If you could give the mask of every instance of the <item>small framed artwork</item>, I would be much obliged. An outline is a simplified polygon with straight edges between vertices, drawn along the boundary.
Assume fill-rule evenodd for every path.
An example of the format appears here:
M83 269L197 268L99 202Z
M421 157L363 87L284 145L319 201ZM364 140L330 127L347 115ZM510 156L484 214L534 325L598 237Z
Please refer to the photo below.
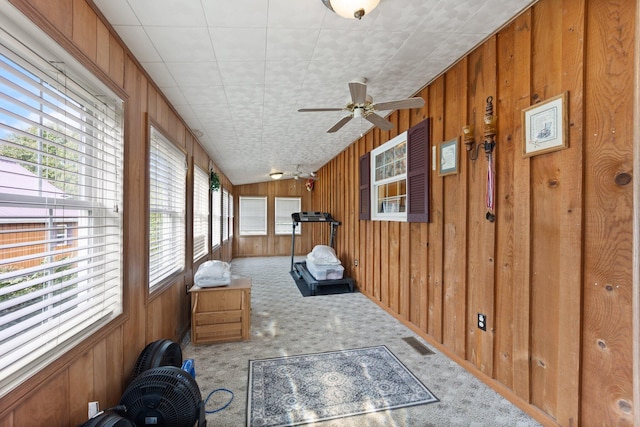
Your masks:
M522 112L523 130L524 134L523 141L523 157L528 157L563 149L568 147L567 116L568 116L567 105L568 92L564 93L524 109Z
M456 138L442 142L438 146L438 176L444 176L458 173L459 161L459 139L457 136Z

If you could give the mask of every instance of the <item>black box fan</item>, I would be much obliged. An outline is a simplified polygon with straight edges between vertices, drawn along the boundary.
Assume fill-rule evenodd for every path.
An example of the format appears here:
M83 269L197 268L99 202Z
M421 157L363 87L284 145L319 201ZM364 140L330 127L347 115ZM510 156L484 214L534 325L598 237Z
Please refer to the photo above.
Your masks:
M114 412L105 412L90 419L79 427L136 427L134 423L128 419Z
M120 402L126 409L125 416L139 427L150 425L172 427L193 427L197 421L198 427L206 426L206 415L200 391L197 383L193 377L183 369L173 366L164 366L149 369L139 374L129 385L121 398Z
M162 366L170 366L181 367L183 362L181 349L179 344L168 339L161 339L150 343L144 349L138 357L133 370L132 378L136 378L141 373L149 369Z

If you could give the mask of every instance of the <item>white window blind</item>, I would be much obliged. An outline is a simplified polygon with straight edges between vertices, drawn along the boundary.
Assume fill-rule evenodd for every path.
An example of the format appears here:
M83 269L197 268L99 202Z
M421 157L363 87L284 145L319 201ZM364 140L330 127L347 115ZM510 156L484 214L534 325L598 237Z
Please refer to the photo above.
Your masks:
M241 236L254 235L267 235L267 197L249 197L241 196L239 200L240 217L239 220L239 233Z
M222 227L222 234L223 242L227 241L229 237L229 196L227 191L223 189L222 202L222 214L223 218Z
M193 207L193 257L194 261L208 254L209 214L209 178L207 172L197 166L194 166Z
M212 192L211 204L212 204L211 212L212 218L212 248L215 248L221 244L222 212L222 193L219 189Z
M228 219L227 223L229 228L228 235L229 238L233 237L234 225L233 220L234 222L234 200L233 195L229 193L228 196Z
M301 198L289 198L275 197L275 235L292 234L293 224L292 213L301 211ZM297 235L301 234L301 225L296 227L295 232Z
M185 216L186 188L186 155L155 128L151 125L150 134L149 179L150 204L149 209L149 287L152 288L171 275L184 269L185 265L185 239L186 235Z
M75 72L68 72L65 62L48 62L0 29L0 397L120 314L122 310L122 223L120 213L122 201L122 102L100 84L84 69L81 84ZM54 58L54 53L47 51L47 58Z

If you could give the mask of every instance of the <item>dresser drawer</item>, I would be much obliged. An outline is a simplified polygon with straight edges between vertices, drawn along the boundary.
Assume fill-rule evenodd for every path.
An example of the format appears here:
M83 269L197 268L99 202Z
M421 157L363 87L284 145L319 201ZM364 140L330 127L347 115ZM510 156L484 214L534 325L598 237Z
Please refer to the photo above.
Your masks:
M189 291L191 295L191 343L196 344L203 344L230 341L247 340L250 335L250 307L251 279L234 276L231 281L230 285L216 288L206 288L192 287Z
M199 326L215 324L242 323L242 317L243 313L242 310L230 310L232 311L208 312L200 313L196 313L194 318L195 320L195 326Z
M196 342L217 342L241 340L242 338L242 323L226 323L224 324L217 324L200 326L196 328L195 339L196 337Z

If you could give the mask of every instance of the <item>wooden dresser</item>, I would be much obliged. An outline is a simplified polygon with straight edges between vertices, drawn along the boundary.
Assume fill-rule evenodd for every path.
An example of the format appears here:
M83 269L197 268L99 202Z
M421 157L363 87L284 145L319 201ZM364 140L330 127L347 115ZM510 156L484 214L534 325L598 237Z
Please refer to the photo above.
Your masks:
M206 288L194 286L189 290L191 294L191 342L195 344L216 343L221 342L245 340L249 339L250 333L250 325L251 305L250 301L251 287L251 279L246 277L232 276L230 284L226 286Z

